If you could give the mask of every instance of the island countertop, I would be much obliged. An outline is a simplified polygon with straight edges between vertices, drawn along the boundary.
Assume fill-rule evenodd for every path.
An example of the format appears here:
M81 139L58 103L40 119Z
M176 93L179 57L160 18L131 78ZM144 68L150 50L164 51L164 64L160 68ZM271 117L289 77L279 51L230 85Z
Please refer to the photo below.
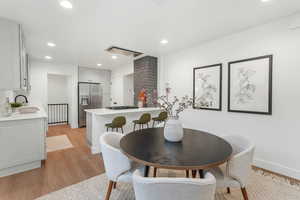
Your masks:
M161 108L151 107L146 107L144 108L140 108L126 109L116 110L104 108L98 109L87 109L85 110L88 114L89 113L97 115L113 115L117 114L134 113L143 112L158 111L162 110Z

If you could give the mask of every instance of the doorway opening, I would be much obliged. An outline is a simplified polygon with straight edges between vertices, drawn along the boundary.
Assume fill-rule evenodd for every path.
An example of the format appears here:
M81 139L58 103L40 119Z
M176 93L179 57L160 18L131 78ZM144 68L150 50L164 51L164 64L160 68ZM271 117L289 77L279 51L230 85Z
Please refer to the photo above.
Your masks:
M47 85L48 99L48 124L51 125L69 124L70 114L71 104L70 106L71 100L71 84L70 77L65 75L50 74L49 73L47 77L48 79Z
M130 75L125 75L123 81L123 99L124 105L129 106L133 106L134 104L134 75L132 74L128 74Z

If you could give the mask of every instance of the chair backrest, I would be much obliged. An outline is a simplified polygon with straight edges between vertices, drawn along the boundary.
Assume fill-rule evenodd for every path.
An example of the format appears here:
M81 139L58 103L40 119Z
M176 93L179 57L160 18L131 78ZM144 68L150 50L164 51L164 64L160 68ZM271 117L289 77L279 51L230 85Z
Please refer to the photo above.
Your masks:
M162 121L166 120L168 117L168 113L164 111L165 112L161 112L159 115L159 119Z
M230 135L232 136L224 136L224 139L230 143L233 149L233 153L232 158L228 161L227 166L227 175L230 176L235 179L238 180L241 185L241 187L245 187L251 174L251 165L252 165L255 148L254 144L253 144L247 139L243 137L235 135Z
M151 120L151 115L149 113L145 113L140 117L139 122L144 124L150 122Z
M126 118L123 116L117 116L119 117L115 117L112 122L112 125L115 127L121 127L125 125L126 123Z
M206 174L204 179L175 178L147 178L143 177L140 171L135 171L133 177L134 189L136 200L165 200L169 199L176 200L214 200L215 190L216 186L216 182L215 178L212 174L208 173Z
M117 178L122 174L127 171L131 169L131 161L121 152L120 147L120 141L122 137L122 135L118 133L110 132L106 132L108 133L104 133L100 138L100 141L102 153L102 157L103 157L106 174L109 180L113 181L117 181Z

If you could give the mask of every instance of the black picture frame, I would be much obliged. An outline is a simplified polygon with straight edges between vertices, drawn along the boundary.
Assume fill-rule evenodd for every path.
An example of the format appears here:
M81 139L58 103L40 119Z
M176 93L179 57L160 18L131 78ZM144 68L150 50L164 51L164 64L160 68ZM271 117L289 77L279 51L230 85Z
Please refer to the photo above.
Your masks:
M242 60L232 61L228 63L228 112L246 113L251 114L271 115L272 115L272 86L273 60L273 55L264 55L266 56L262 56L245 59ZM256 60L260 60L261 59L268 59L269 61L269 66L268 64L269 69L268 82L268 99L267 104L268 102L267 108L268 106L268 110L267 112L263 112L247 110L237 110L231 109L231 69L233 64L252 61Z
M214 111L222 111L222 70L223 66L222 63L220 63L216 64L210 65L198 67L193 68L193 109L211 110ZM196 100L195 93L195 75L197 70L205 69L209 68L213 68L214 67L218 67L219 69L219 93L219 104L218 108L214 108L200 107L196 107L195 104L195 98Z

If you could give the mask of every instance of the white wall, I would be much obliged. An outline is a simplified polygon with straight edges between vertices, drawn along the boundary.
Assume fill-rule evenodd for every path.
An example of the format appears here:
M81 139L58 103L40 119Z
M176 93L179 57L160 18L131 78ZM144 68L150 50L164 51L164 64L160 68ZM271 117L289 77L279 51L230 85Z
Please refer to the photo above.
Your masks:
M164 83L169 82L174 95L181 96L187 94L192 96L193 71L193 67L201 66L223 62L223 99L222 112L200 110L189 110L182 114L181 118L185 126L196 129L204 130L217 135L238 134L249 138L256 144L255 165L289 176L300 179L300 150L299 146L300 136L300 94L299 90L300 82L300 29L293 30L289 29L291 21L294 21L295 15L272 23L257 27L216 40L208 42L198 46L167 55L162 57L161 62L161 87ZM274 54L273 77L273 116L235 113L227 112L227 62L252 57L266 55L269 54Z
M51 104L69 103L68 90L68 76L62 75L58 75L48 74L48 87L47 85L48 91L48 103Z
M128 75L133 73L134 69L133 62L127 64L126 65L120 66L112 70L111 83L112 81L111 89L112 105L124 105L124 76ZM115 102L118 104L113 104Z
M77 93L78 71L78 67L74 65L63 64L45 63L37 61L33 61L31 64L31 84L32 88L29 96L29 100L31 104L35 104L43 106L46 110L48 102L48 74L63 75L68 76L70 79L68 86L68 95L71 99L69 109L70 107L70 123L72 128L78 127L77 102Z
M5 110L4 109L5 107L6 95L5 91L0 91L0 117L1 115Z

